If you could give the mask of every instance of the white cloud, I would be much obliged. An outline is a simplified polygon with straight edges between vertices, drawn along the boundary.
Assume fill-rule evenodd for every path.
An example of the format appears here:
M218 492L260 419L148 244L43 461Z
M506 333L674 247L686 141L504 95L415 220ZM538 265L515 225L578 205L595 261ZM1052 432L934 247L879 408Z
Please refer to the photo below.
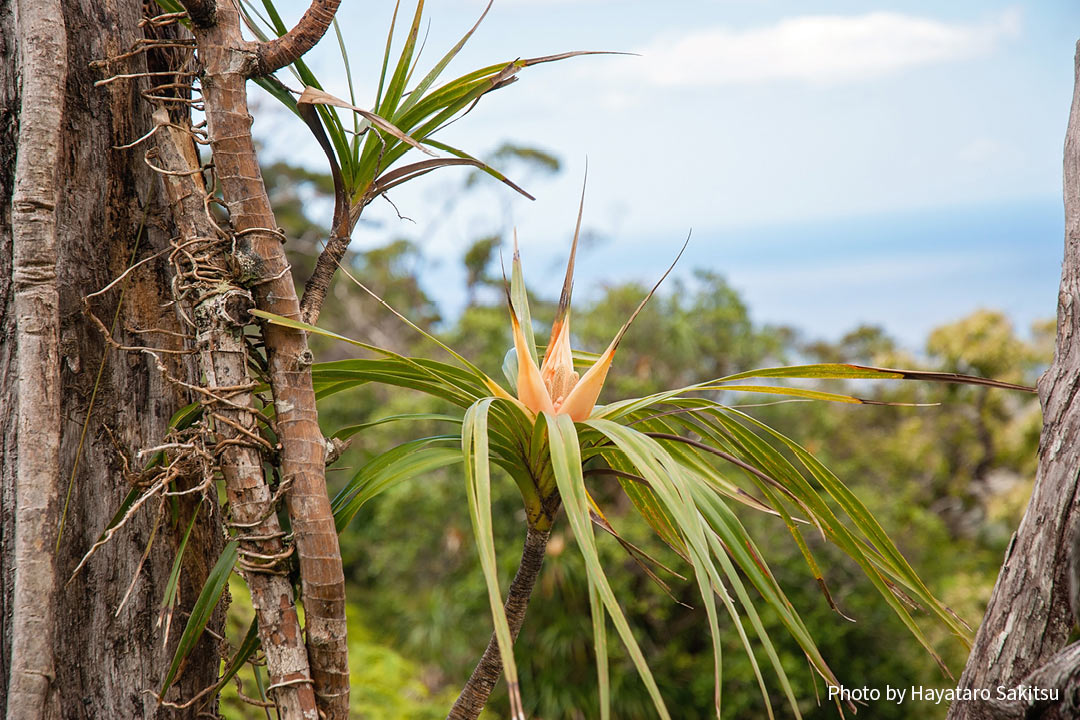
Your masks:
M715 85L791 80L819 83L840 83L864 80L919 66L981 56L991 51L1004 38L1019 32L1020 12L1011 9L983 22L965 24L882 11L856 16L803 16L786 19L767 27L737 29L721 26L694 31L679 37L661 38L641 50L643 67L637 68L651 83L664 86Z

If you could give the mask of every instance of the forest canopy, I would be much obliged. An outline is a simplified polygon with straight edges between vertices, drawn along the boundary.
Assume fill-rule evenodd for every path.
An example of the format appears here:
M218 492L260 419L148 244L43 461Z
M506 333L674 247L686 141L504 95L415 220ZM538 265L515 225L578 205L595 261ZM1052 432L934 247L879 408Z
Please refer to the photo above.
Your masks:
M636 53L534 48L514 31L471 44L493 2L458 27L421 0L376 10L325 0L278 8L272 0L17 0L0 9L0 97L10 119L0 130L0 552L0 709L7 720L98 717L346 720L351 717L471 720L844 716L866 705L875 717L948 714L949 720L1074 717L1080 697L1080 559L1080 344L1080 78L1076 81L1065 146L1065 240L1057 321L1037 320L1043 309L992 287L986 307L957 314L935 305L1007 273L1047 292L1047 238L1060 235L1045 192L1029 203L992 182L981 157L1009 158L999 144L964 134L955 154L939 152L955 136L926 113L914 145L909 101L894 89L937 71L978 68L994 80L979 87L934 76L957 106L1002 95L992 58L1058 68L1062 31L1061 12L993 13L984 20L902 11L815 17L784 12L760 25L708 29L704 9L680 43L654 42L635 76L614 69ZM862 291L887 278L905 283L904 303L880 312ZM752 106L755 112L680 112L659 97ZM1028 132L1037 160L995 167L1029 191L1027 177L1049 154ZM590 137L604 127L599 170L558 136ZM983 203L1008 199L1001 212L956 206L976 175ZM859 86L887 102L849 105L840 124L832 109ZM287 116L289 136L264 137L256 116ZM1054 105L1054 81L1015 108ZM900 210L928 233L905 233L883 212ZM813 97L829 117L793 113L791 101ZM906 172L919 178L916 197L889 191ZM765 64L761 48L793 53L796 64ZM947 180L919 157L967 167ZM682 224L706 216L704 248ZM526 77L538 80L530 96L503 91ZM546 110L587 113L563 128ZM761 114L763 96L782 97L784 111ZM343 27L360 15L374 43ZM692 123L716 119L694 148ZM743 121L744 133L720 130L726 118ZM497 123L474 123L480 101ZM752 65L727 52L754 46ZM831 74L832 63L874 72ZM900 53L875 67L881 46ZM1034 237L1042 255L1017 251Z
M973 627L978 621L998 570L1000 558L1030 493L1041 419L1036 398L978 387L906 384L889 386L853 381L848 389L863 397L921 407L858 406L724 396L723 403L742 404L813 451L864 500L939 597ZM354 673L353 711L372 718L441 717L488 635L487 604L468 517L460 468L453 466L393 488L367 503L343 534ZM611 397L638 396L751 367L838 361L976 374L1031 385L1052 358L1052 323L1017 330L1002 313L986 309L941 325L918 347L904 347L879 326L859 326L833 340L804 337L796 328L755 324L752 311L718 271L692 270L659 292L624 339L605 391ZM773 518L748 516L746 520L838 678L850 684L954 686L844 556L809 533L807 539L826 564L829 587L846 619L830 608L783 525ZM567 528L555 531L517 652L531 717L589 718L598 715L584 568ZM512 344L498 262L507 237L480 237L461 254L470 301L459 315L446 318L424 290L422 249L405 235L375 249L349 254L347 267L390 304L494 375ZM599 543L613 583L641 637L667 701L689 716L708 716L713 696L705 618L692 583L667 575L674 598L649 578L613 539ZM432 345L342 276L320 324L345 335L374 338L403 354L423 355ZM341 427L407 413L439 413L441 404L411 391L374 386L324 403L320 419L328 435ZM575 313L575 335L584 349L599 351L648 289L633 282L596 288ZM326 183L281 163L266 169L267 183L292 238L316 237L299 197L326 191ZM427 428L386 424L367 429L330 473L331 491L378 452L440 430L435 420ZM761 695L732 628L725 632L724 706L733 716L750 717L761 711ZM653 718L651 701L615 640L611 643L613 712L619 718ZM657 543L646 523L601 485L597 497L622 535L676 567L680 560ZM805 718L834 717L835 707L816 700L823 692L795 644L780 646ZM508 582L520 541L517 521L495 522L504 582ZM954 674L967 657L963 645L924 618L924 628ZM513 518L523 512L511 485L495 486L494 517ZM323 338L312 338L319 361L352 357L355 349ZM875 718L909 718L920 709L908 701L904 705L874 704ZM557 297L533 297L537 325L550 321ZM302 241L292 245L294 265L308 264L317 247ZM499 690L489 705L494 717L507 714L505 690ZM227 712L245 716L237 702Z

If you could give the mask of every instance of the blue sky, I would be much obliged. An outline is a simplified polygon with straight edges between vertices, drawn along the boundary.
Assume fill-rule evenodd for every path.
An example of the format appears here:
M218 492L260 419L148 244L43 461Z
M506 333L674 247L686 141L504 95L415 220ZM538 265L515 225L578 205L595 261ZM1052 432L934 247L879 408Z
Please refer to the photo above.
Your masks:
M517 176L538 199L530 204L492 184L446 215L446 198L455 194L465 174L430 175L391 196L398 209L416 223L401 222L387 202L373 204L354 241L363 248L403 235L419 239L428 258L427 287L451 309L461 302L460 257L471 238L516 225L532 282L557 293L559 264L571 232L586 158L590 167L585 225L601 238L579 258L579 296L610 282L654 279L693 227L693 239L679 270L703 267L722 273L744 294L757 321L792 324L814 336L835 337L860 322L876 320L915 349L928 330L981 306L1005 309L1020 327L1054 313L1062 247L1061 148L1072 93L1073 53L1080 26L1080 5L1063 0L1024 3L723 0L661 3L594 0L499 0L451 71L578 48L639 52L635 57L587 57L528 69L514 86L488 96L472 114L446 131L445 140L482 156L507 140L543 148L563 159L565 172L552 178ZM370 105L392 3L344 3L339 16L351 55L360 105ZM300 125L264 101L255 128L272 155L288 156L318 168L321 156ZM426 60L432 64L483 11L483 3L468 0L430 2ZM332 37L310 60L329 91L347 97L343 70ZM285 19L297 17L307 3L283 3Z

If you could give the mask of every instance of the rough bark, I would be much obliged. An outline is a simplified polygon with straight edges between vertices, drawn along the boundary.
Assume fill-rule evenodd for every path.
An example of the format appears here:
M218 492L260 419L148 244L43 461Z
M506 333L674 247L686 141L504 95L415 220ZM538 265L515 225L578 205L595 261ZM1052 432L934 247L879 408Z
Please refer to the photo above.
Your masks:
M343 232L335 232L329 239L325 248L319 255L313 272L305 285L301 307L302 314L300 319L309 324L317 324L322 307L336 270L346 253L351 240L351 232L347 229Z
M1018 529L1006 552L1003 565L959 685L963 688L990 688L992 695L998 686L1014 687L1063 647L1073 623L1069 608L1069 549L1080 528L1080 403L1074 402L1080 383L1080 45L1076 60L1077 81L1066 135L1064 166L1065 254L1058 300L1057 338L1054 362L1038 383L1043 417L1038 470L1032 496ZM984 701L956 701L949 710L949 720L986 720L1003 716L999 707Z
M312 325L316 325L333 277L350 244L353 223L349 197L344 185L344 181L333 150L312 105L302 105L302 115L322 146L330 164L334 190L335 206L330 235L327 245L318 256L315 267L305 285L300 304L302 321Z
M524 621L529 601L537 578L541 570L550 531L529 527L524 544L520 564L508 591L504 606L512 640L516 640ZM494 632L481 658L448 715L447 720L476 720L482 711L501 674L502 666L501 656Z
M338 540L325 483L326 444L319 428L310 368L313 359L304 332L266 323L263 328L281 452L280 465L299 562L306 622L307 648L319 709L331 720L348 717L349 676L346 628L344 577ZM239 13L230 2L220 2L211 26L194 28L203 72L202 89L215 168L237 241L235 258L244 270L258 309L297 320L301 314L293 280L261 175L250 131L252 121L247 109L246 78L256 71L255 48L241 38Z
M67 34L64 134L56 145L58 196L56 208L56 267L59 327L59 380L52 390L61 400L58 486L65 492L75 469L70 505L58 552L49 547L61 585L102 531L131 487L123 465L139 448L153 445L163 437L172 413L191 400L166 383L151 358L109 350L95 326L82 313L82 297L107 285L128 266L147 204L152 205L136 260L166 248L168 236L160 227L162 210L150 191L158 182L137 153L113 147L130 142L151 128L149 110L128 87L94 88L102 74L89 63L128 50L141 35L142 3L137 0L62 0L53 22L62 21ZM62 718L195 718L196 708L181 712L160 708L150 691L160 687L180 634L174 631L166 647L154 623L183 529L152 507L132 519L57 596L53 641L56 701ZM0 3L0 434L0 711L8 712L12 658L17 476L21 445L16 421L21 411L16 369L22 352L15 342L16 315L12 277L12 209L22 93L29 90L17 59L29 41L14 24L11 3ZM168 278L160 265L148 263L126 278L123 304L119 304L119 289L97 300L94 311L108 322L119 305L118 338L136 345L141 341L124 328L181 329L172 308L161 307L168 295ZM181 576L179 617L185 618L222 546L221 535L209 527L198 526L189 540L187 556L191 561ZM208 635L195 650L171 697L189 697L216 680L218 643ZM126 605L117 616L117 609L139 566L153 526L162 522ZM180 358L165 358L170 373L182 377L187 369ZM178 515L186 521L194 511L195 501L181 498ZM80 438L95 385L98 389L80 452ZM221 633L224 617L219 611L208 626ZM166 335L161 344L178 349L178 342ZM145 69L142 58L134 58L132 67Z
M175 126L163 108L155 112L157 156L161 167L170 172L162 178L179 232L180 242L190 254L204 257L199 273L207 279L195 289L199 302L188 310L199 328L196 345L199 350L199 368L207 389L224 400L204 399L204 413L222 417L214 426L219 445L225 446L219 458L232 520L241 540L240 570L250 590L274 698L283 720L317 720L317 712L307 655L293 597L293 588L279 561L287 558L283 532L275 510L273 493L264 479L261 449L248 440L257 433L247 347L241 335L253 300L247 290L228 283L230 271L220 237L205 207L206 189L198 170L199 162L190 130Z
M995 692L985 710L999 720L1073 720L1080 715L1080 643L1073 643L1056 654L1034 671L1025 677L1019 684L1027 688L1037 688L1045 692L1020 695L1014 700L997 698Z
M267 75L294 62L314 47L327 31L335 16L340 0L314 0L295 27L285 35L262 44L257 49L254 75Z
M16 434L15 543L10 680L6 713L7 720L27 720L57 715L53 637L57 583L54 550L59 514L60 474L60 422L59 311L56 222L58 149L64 117L64 88L66 80L66 32L58 0L21 0L15 6L22 82L19 132L12 204L12 264L17 362L17 393L21 402Z

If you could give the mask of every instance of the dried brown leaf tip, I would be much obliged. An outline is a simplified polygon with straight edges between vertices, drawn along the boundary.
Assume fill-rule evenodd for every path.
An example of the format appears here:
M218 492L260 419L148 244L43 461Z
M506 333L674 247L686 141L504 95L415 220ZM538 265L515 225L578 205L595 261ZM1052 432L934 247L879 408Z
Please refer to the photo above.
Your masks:
M567 414L576 422L587 419L591 414L602 389L619 343L633 321L677 263L689 240L683 246L675 260L638 306L594 364L582 376L574 370L570 334L570 308L577 249L579 242L585 195L583 187L576 226L559 303L546 351L540 366L535 361L511 300L510 309L513 335L518 365L518 400L534 413ZM515 239L514 257L515 275L520 275L520 257Z

